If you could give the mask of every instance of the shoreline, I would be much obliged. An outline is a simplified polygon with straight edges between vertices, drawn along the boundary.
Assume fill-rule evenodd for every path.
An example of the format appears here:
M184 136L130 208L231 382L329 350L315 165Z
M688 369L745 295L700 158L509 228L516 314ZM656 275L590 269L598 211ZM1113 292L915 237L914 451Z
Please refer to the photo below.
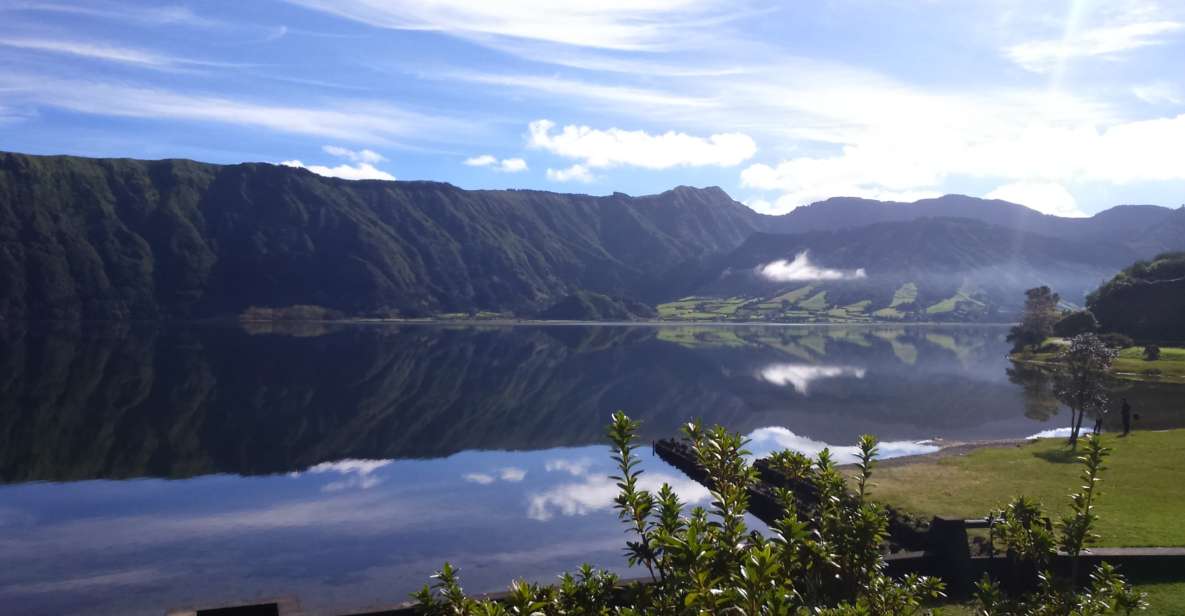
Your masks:
M576 326L675 327L698 326L723 327L761 326L768 327L867 327L902 326L1003 327L1014 325L1010 322L964 322L922 321L826 322L716 321L681 321L659 320L625 321L563 320L521 319L443 319L363 318L311 320L286 320L282 319L260 320L234 318L234 322L277 324L285 323L302 324L337 324L350 325L373 324L411 325L520 326ZM223 319L213 319L204 322L218 322ZM160 321L165 322L188 322L184 321Z

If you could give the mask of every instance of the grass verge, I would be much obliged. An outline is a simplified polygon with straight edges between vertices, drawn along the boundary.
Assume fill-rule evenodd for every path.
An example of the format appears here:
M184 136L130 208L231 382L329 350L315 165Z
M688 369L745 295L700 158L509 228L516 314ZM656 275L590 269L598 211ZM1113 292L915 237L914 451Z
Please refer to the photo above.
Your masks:
M1022 494L1040 501L1055 520L1067 511L1068 495L1079 483L1080 466L1062 439L1040 439L1015 446L979 448L962 455L924 459L915 462L878 468L873 478L872 498L918 514L977 518ZM1099 546L1185 546L1185 526L1180 519L1185 509L1185 490L1180 486L1185 474L1185 429L1154 432L1135 432L1127 437L1105 435L1104 444L1113 450L1103 474L1102 495L1098 503L1099 520L1096 530L1102 537Z

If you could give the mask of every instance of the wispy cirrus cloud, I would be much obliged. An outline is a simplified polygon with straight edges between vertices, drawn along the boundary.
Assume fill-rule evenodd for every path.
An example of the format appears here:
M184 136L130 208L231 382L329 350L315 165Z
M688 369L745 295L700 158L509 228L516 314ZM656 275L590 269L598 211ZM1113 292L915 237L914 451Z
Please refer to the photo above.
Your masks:
M61 54L82 58L117 63L158 70L165 70L189 67L234 67L247 65L217 62L177 57L148 50L114 45L102 42L48 38L0 37L0 46L28 51Z
M187 6L179 5L137 5L126 2L107 2L99 1L66 3L34 0L11 0L0 7L0 12L32 12L68 14L122 21L154 26L171 25L179 25L200 28L209 28L224 25L224 22L197 14Z
M1185 31L1185 23L1166 20L1087 28L1056 39L1028 41L1007 47L1005 53L1008 58L1026 70L1038 73L1047 73L1056 69L1059 65L1072 58L1097 57L1114 57L1124 52L1165 43L1169 38Z
M1180 105L1185 102L1185 92L1182 87L1167 81L1157 81L1149 83L1138 84L1132 87L1132 93L1139 99L1151 105Z
M250 127L284 133L316 136L355 143L402 145L406 140L448 141L480 129L466 121L411 111L386 103L369 100L343 99L319 106L264 102L218 95L80 79L51 78L0 72L0 103L20 102L102 116L191 121Z
M595 100L623 104L679 109L691 109L711 107L716 103L707 98L668 92L650 87L642 87L619 83L608 84L564 77L497 73L483 73L467 71L441 71L424 76L436 79L444 79L531 91L563 99Z
M547 0L510 0L495 3L446 0L423 2L407 0L288 0L295 4L380 28L441 32L479 42L492 37L545 41L550 43L603 49L636 51L667 49L677 40L676 34L699 22L724 15L729 10L735 10L735 4L712 0L609 0L601 2L580 2L558 3Z

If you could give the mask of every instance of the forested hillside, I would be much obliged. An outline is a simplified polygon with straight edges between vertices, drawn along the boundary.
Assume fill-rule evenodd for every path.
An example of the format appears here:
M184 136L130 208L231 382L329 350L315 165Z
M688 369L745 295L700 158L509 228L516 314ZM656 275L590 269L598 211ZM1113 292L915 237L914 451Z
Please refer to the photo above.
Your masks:
M264 164L212 165L183 160L146 161L0 154L0 318L125 319L205 317L238 314L249 307L324 306L352 315L417 316L449 312L492 310L531 314L580 289L652 301L685 263L735 248L755 229L759 216L718 189L679 188L649 197L568 195L533 191L466 191L443 183L336 180L303 170Z
M1185 252L1162 254L1149 261L1140 261L1122 271L1091 294L1088 301L1089 307L1104 331L1119 332L1140 340L1160 342L1171 341L1185 341Z
M1016 204L955 195L903 204L835 197L777 217L758 214L716 188L677 188L652 196L595 196L519 190L467 190L436 182L350 181L323 177L302 169L265 164L212 165L185 160L143 161L0 153L0 319L178 319L234 316L292 318L308 315L415 317L493 313L523 317L582 319L648 318L654 305L663 319L816 321L911 320L1006 320L1017 311L1022 289L1047 284L1075 303L1126 264L1164 251L1185 249L1185 209L1121 205L1082 220L1049 216ZM863 269L863 277L762 277L763 268L804 255L821 268ZM611 307L601 296L633 308Z

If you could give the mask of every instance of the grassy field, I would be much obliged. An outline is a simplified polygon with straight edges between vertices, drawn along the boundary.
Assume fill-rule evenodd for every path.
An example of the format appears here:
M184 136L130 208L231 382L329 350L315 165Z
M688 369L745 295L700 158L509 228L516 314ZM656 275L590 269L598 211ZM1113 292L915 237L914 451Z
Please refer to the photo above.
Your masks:
M1168 380L1185 382L1185 348L1173 347L1161 347L1161 354L1160 359L1153 361L1146 361L1143 357L1143 347L1129 347L1122 350L1113 365L1113 371L1119 374L1143 375L1149 370L1160 370L1160 380Z
M1079 465L1060 439L1042 439L1015 446L982 448L963 455L926 459L915 463L879 468L874 476L873 498L919 514L977 518L1022 494L1042 502L1055 518L1066 510L1067 495L1078 486ZM1127 437L1104 436L1104 443L1114 449L1103 475L1102 495L1098 504L1100 546L1185 546L1185 525L1180 517L1185 510L1185 489L1181 488L1185 471L1185 429L1156 432L1136 432Z
M1161 347L1161 358L1153 362L1143 359L1143 346L1134 346L1121 349L1112 367L1112 372L1119 378L1130 380L1140 380L1166 382L1185 383L1185 348L1177 347ZM1015 361L1038 363L1052 363L1056 361L1057 352L1047 352L1043 353L1019 353L1012 356ZM1063 339L1046 339L1046 343L1063 344Z
M1044 439L1015 446L977 449L965 455L931 459L905 465L880 468L874 473L872 498L927 515L977 517L1021 494L1038 499L1054 514L1065 512L1068 494L1077 486L1080 467L1067 452L1063 439ZM1185 509L1185 490L1180 487L1185 470L1185 429L1159 432L1136 432L1127 437L1105 436L1105 444L1113 449L1103 475L1102 494L1098 502L1100 546L1185 546L1185 527L1180 518ZM1185 582L1141 583L1137 580L1138 589L1148 594L1151 607L1145 614L1157 616L1185 616ZM949 605L940 607L939 613L959 616L976 614L971 605Z

